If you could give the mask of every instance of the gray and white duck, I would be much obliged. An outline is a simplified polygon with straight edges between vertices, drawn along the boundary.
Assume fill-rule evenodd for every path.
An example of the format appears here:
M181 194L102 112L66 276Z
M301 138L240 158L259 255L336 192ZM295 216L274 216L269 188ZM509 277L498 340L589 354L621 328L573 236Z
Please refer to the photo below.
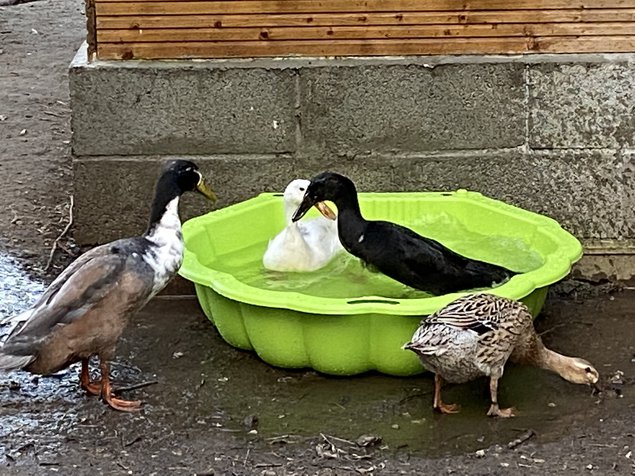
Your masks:
M502 376L507 361L540 367L555 372L571 383L596 386L599 376L597 370L586 360L575 357L568 357L546 348L534 329L532 316L526 305L521 302L485 293L463 296L423 320L410 341L403 347L417 353L424 367L435 373L434 409L442 413L455 413L459 411L459 405L442 403L441 390L443 382L462 383L484 376L489 377L491 402L488 416L509 417L514 416L514 408L500 409L497 396L498 381Z
M147 231L141 236L117 240L94 248L79 257L54 280L34 306L13 320L17 324L0 348L0 371L22 370L41 375L52 374L77 362L81 362L80 386L90 394L99 395L112 408L123 411L133 411L140 409L141 401L127 401L114 395L111 387L109 361L114 357L116 345L130 318L164 287L177 271L182 263L184 247L178 210L179 199L185 192L196 191L212 201L217 200L214 192L208 187L196 165L187 160L176 160L166 164L157 182ZM96 355L100 360L101 380L91 381L89 373L89 359Z

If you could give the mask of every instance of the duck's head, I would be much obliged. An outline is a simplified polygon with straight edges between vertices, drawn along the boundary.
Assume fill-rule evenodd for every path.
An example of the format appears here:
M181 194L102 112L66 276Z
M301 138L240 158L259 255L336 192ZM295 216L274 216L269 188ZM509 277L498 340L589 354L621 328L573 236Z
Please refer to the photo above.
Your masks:
M348 178L342 175L331 172L324 172L311 179L310 183L306 190L302 201L292 218L294 222L303 217L311 207L326 200L334 201L337 204L340 198L351 195L356 196L356 190L352 181Z
M310 185L310 181L305 179L295 179L288 184L284 191L283 198L285 202L294 207L298 207L303 200L306 191L309 185Z
M218 198L213 191L206 183L197 165L190 161L186 160L172 160L165 165L157 184L157 193L161 192L175 196L179 196L186 192L193 191L200 193L214 203Z
M286 206L291 210L296 210L304 200L305 194L311 182L305 179L295 179L286 186L283 197ZM323 216L332 220L336 220L336 215L325 203L320 201L314 204L314 205L320 212Z
M569 358L564 368L560 369L560 374L562 377L570 382L578 384L584 384L594 386L596 385L599 379L599 372L587 361L580 358Z

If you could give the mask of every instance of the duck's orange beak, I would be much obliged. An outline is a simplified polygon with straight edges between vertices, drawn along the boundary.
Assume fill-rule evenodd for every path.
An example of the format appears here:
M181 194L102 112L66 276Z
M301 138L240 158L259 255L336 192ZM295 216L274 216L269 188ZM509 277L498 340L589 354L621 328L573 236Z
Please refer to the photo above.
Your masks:
M331 220L335 220L337 217L336 215L331 209L325 202L317 202L314 206L318 209L323 216Z

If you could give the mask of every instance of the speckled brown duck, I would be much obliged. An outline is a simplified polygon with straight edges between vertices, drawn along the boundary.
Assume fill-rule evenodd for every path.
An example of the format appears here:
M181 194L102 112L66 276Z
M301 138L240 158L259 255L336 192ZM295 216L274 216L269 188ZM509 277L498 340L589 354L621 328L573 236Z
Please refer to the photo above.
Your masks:
M534 330L532 317L528 308L520 302L484 293L461 297L422 321L412 338L404 347L415 352L427 369L435 373L434 409L442 413L456 413L459 409L458 405L444 404L441 398L441 387L444 380L453 383L463 383L482 376L490 377L491 406L488 412L489 416L509 417L514 416L514 408L499 409L497 397L498 380L502 377L505 364L509 360L515 363L533 365L555 372L571 383L595 385L599 377L597 370L586 360L562 355L546 348Z
M178 208L180 196L187 191L197 191L212 201L217 198L205 182L196 165L190 161L178 160L166 164L156 186L148 230L141 236L119 240L96 247L79 257L57 277L34 306L13 320L18 323L0 348L0 370L24 370L32 373L45 375L53 373L81 360L80 386L92 395L101 395L102 399L114 409L132 412L140 408L141 402L124 400L113 395L109 372L109 361L113 358L118 340L131 317L164 287L180 266L183 258L183 243ZM90 381L88 359L95 355L100 359L101 381Z

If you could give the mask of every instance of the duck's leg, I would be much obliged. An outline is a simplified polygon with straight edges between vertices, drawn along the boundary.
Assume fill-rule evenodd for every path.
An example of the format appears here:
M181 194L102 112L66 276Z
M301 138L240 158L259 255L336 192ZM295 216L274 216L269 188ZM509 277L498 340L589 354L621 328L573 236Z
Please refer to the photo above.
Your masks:
M500 409L498 404L497 397L498 377L490 377L490 385L491 405L487 414L489 416L496 416L500 417L507 418L515 416L513 407L502 409Z
M93 395L100 395L101 391L101 383L98 381L93 381L90 379L89 366L89 359L81 359L82 367L80 377L80 387L85 390L88 394Z
M101 397L109 406L116 410L129 412L141 410L141 401L132 401L126 400L113 396L110 380L110 373L108 361L100 358L101 378Z
M456 404L443 404L441 397L441 389L443 382L442 378L439 374L435 374L435 381L434 398L433 409L441 413L446 414L458 413L460 410L460 405Z

